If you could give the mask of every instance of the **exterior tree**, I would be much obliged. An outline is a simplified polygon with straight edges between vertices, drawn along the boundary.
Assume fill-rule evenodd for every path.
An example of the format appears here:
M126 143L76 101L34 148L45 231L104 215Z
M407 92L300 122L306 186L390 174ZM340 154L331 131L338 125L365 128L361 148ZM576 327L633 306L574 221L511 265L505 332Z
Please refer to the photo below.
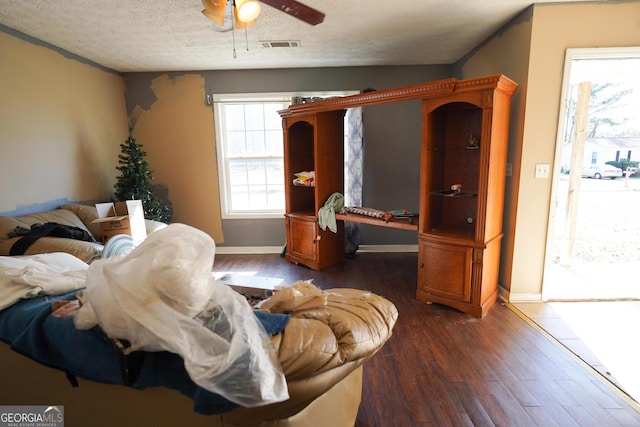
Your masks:
M589 113L586 134L589 137L614 136L634 136L616 131L616 127L623 124L628 118L620 116L618 109L622 109L626 106L625 102L629 96L633 94L633 89L622 84L606 83L593 83L589 101ZM577 91L578 84L570 86L566 117L567 119L567 125L565 129L565 142L572 142L575 124L575 115Z
M159 221L167 223L171 222L172 216L172 210L170 204L161 200L157 193L159 186L152 184L153 177L146 158L146 153L142 148L142 144L138 144L132 133L132 129L129 129L129 135L123 144L120 144L121 152L118 156L118 161L119 165L115 168L121 172L114 187L115 191L114 196L114 201L138 200L142 201L145 214L145 218Z

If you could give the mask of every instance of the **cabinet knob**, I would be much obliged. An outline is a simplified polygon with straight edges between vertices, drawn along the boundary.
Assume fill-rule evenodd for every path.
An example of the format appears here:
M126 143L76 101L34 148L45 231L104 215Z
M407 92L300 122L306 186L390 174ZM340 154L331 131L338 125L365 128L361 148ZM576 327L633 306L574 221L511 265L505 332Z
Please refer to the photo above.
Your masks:
M419 268L424 268L424 263L419 263Z

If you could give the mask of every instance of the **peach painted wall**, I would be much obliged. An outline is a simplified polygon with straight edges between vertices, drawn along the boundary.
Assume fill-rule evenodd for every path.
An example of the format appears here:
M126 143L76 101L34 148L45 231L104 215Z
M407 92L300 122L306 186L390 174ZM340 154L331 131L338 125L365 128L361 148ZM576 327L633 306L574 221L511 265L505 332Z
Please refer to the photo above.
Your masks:
M127 122L123 80L119 75L64 56L51 48L34 44L0 31L0 176L0 212L17 212L33 210L36 205L47 206L66 201L108 200L113 192L119 146L127 136Z
M224 243L224 237L222 232L220 204L214 134L214 123L212 107L205 104L205 81L203 76L194 74L176 76L171 78L164 74L153 79L150 88L156 99L147 107L135 106L129 120L133 126L135 140L142 144L154 176L154 182L165 184L169 191L168 196L174 211L173 221L187 224L206 232L218 243Z

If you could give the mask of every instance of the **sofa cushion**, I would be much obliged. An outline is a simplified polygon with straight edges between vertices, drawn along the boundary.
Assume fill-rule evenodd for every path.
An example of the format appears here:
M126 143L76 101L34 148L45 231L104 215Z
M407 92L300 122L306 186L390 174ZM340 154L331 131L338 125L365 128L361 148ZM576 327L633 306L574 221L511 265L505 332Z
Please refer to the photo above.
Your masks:
M28 229L35 223L48 223L53 222L66 225L78 227L90 233L97 241L100 237L100 224L92 222L99 217L95 205L88 205L76 203L69 203L63 205L58 209L15 217L0 216L0 256L8 256L13 245L20 237L9 238L8 233L20 226ZM104 246L98 242L94 243L77 240L54 237L42 237L35 242L25 251L25 255L31 255L41 253L66 252L75 256L87 263L101 256ZM168 225L161 222L145 219L147 235Z
M22 223L26 228L30 228L32 224L41 223L50 223L52 222L67 225L78 227L89 232L88 228L76 214L69 210L65 209L57 209L48 211L30 214L17 217L15 219Z
M93 223L98 217L97 210L95 206L96 205L73 204L65 204L61 206L61 209L65 209L72 212L80 219L96 240L99 239L101 234L100 229L100 223Z
M103 249L103 245L99 243L89 242L78 240L64 238L50 237L43 237L34 242L25 252L25 255L31 255L56 252L65 252L74 256L86 263L90 263L94 260L101 257Z
M51 222L78 227L89 232L88 228L76 214L70 210L66 209L58 209L54 210L14 217L0 217L0 255L4 256L9 255L12 245L21 238L20 236L10 238L7 234L19 226L29 229L33 224L40 223L47 223ZM88 263L101 255L103 248L102 244L55 237L42 237L29 246L29 248L25 251L25 255L30 255L42 253L65 252L75 256L84 262Z

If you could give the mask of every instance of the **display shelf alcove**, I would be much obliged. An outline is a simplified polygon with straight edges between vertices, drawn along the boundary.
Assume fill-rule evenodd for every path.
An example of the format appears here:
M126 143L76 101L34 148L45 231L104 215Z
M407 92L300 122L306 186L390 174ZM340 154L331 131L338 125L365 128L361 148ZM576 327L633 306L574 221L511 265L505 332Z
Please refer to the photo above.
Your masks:
M343 125L345 110L341 109L285 118L283 122L284 132L284 171L287 178L285 182L285 223L287 248L285 256L288 261L305 265L313 269L319 270L340 261L344 254L344 224L339 222L337 232L321 229L318 223L318 211L334 192L343 192L343 176L344 138ZM293 181L295 173L315 171L314 186L296 186Z
M286 259L318 270L341 261L344 255L343 220L416 231L418 239L418 280L416 296L419 300L444 304L482 318L498 297L498 278L506 169L510 100L518 85L503 75L493 75L466 80L448 79L302 104L293 105L279 112L283 118L286 210L285 215L287 239ZM421 155L419 217L416 224L401 219L386 221L350 214L338 214L338 233L319 229L318 211L332 193L343 192L343 117L347 108L402 101L422 98L422 144ZM292 184L295 172L315 170L315 187L298 187Z

